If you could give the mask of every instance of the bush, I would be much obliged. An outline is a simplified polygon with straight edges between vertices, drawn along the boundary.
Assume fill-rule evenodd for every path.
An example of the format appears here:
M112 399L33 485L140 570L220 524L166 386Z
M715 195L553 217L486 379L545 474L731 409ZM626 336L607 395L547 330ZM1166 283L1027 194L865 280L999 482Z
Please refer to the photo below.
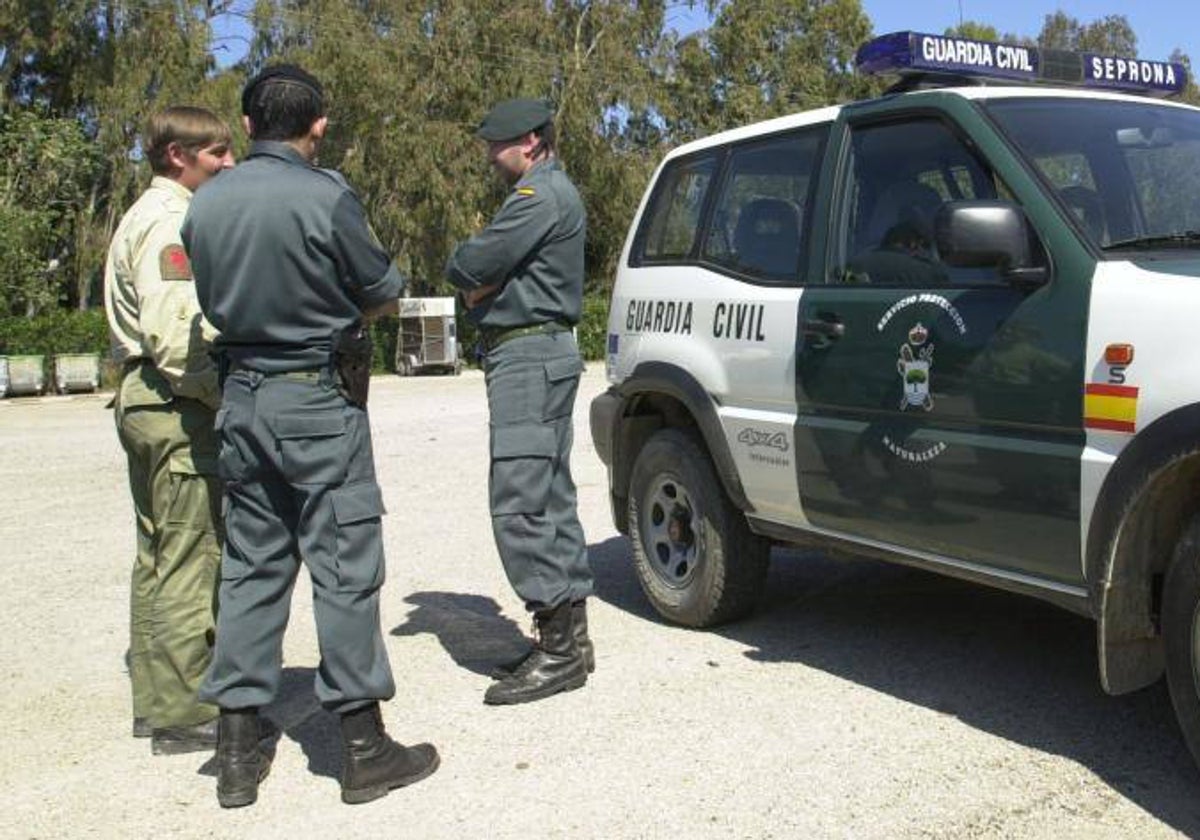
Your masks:
M0 318L0 355L43 355L47 357L62 353L96 353L103 357L108 356L110 347L108 327L104 309L78 310L55 309L33 318L12 316Z
M584 299L581 319L577 331L577 338L581 354L585 360L602 360L606 358L607 348L607 330L609 303L607 296L589 296Z
M370 327L373 351L372 368L373 373L395 372L395 359L399 320L397 316L387 316L375 320Z

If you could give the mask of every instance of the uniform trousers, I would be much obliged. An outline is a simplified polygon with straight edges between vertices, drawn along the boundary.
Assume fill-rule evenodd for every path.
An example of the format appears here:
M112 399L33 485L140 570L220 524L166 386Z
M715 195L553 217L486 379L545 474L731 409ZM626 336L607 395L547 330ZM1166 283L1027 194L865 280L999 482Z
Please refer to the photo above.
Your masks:
M213 642L216 583L221 552L220 513L220 488L216 475L217 445L213 410L198 401L172 395L169 386L150 362L133 365L124 375L115 401L117 434L127 457L130 489L134 504L137 534L137 550L131 578L129 667L135 718L145 718L155 728L193 725L212 719L218 710L197 700L197 689L210 661Z
M484 361L490 420L490 453L489 500L495 540L508 580L532 612L587 598L593 591L593 578L587 557L584 533L577 514L577 498L569 461L573 438L572 414L583 366L573 334L565 332L533 334L507 340L488 351Z
M314 684L318 700L330 711L341 714L394 695L394 684L380 628L379 593L385 573L381 518L385 511L375 475L367 412L341 397L328 372L269 376L240 369L227 377L217 424L220 435L219 471L226 490L226 540L221 567L217 641L212 667L201 689L201 696L227 710L263 706L274 698L281 678L282 640L289 616L292 590L302 561L311 577L320 660Z

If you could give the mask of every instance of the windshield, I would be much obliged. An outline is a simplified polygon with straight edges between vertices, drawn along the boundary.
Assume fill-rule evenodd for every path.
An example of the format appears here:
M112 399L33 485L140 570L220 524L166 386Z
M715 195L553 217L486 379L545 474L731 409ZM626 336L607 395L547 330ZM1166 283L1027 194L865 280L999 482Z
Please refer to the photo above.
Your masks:
M1153 103L1131 103L1100 100L1050 98L1042 99L997 99L984 104L1019 148L1053 186L1066 207L1101 248L1111 251L1145 247L1200 249L1200 110L1184 109Z

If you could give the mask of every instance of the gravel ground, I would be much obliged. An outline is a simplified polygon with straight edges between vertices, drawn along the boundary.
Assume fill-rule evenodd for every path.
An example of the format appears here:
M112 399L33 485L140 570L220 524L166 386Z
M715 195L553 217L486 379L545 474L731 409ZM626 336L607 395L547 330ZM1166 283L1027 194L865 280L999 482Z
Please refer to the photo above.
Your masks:
M0 752L0 837L292 837L515 838L531 836L618 838L1164 837L1200 834L1200 778L1179 738L1162 684L1127 697L1107 698L1098 685L1092 624L1035 601L869 560L831 560L816 554L776 549L765 602L752 618L715 631L693 632L660 623L641 593L629 562L629 546L610 523L603 467L591 447L586 406L605 387L601 368L586 373L576 414L575 472L598 590L590 611L599 667L584 689L524 707L488 708L481 701L491 663L518 652L528 621L505 581L493 544L486 508L486 406L482 376L375 379L371 398L377 466L390 513L384 522L389 566L381 612L399 692L383 709L389 730L402 741L430 740L440 748L443 766L431 779L359 808L339 803L337 722L319 708L311 688L317 656L309 586L301 579L285 644L285 688L267 714L285 730L256 807L224 812L215 803L212 761L204 755L151 757L147 741L129 738L129 698L123 658L127 640L127 581L135 534L122 457L103 395L0 401L0 542L5 585L0 590L3 748Z

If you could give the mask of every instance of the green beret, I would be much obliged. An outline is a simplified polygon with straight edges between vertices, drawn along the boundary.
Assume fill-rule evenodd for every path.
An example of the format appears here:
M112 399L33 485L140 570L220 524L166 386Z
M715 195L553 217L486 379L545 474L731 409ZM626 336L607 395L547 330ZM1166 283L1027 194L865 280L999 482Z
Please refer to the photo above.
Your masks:
M544 126L553 119L553 111L548 100L519 98L502 101L493 106L484 118L476 132L476 136L486 141L503 141L515 139Z

